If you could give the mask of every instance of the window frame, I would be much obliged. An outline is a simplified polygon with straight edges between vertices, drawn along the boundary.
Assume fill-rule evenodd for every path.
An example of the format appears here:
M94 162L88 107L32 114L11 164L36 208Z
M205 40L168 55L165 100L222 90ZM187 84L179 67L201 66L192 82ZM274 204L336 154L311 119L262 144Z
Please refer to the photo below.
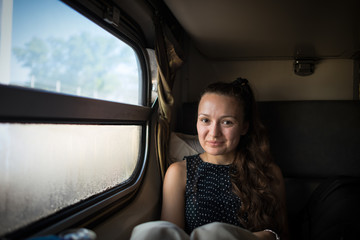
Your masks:
M151 111L150 107L126 104L69 95L22 87L6 85L0 84L0 118L6 120L36 120L55 120L66 121L87 122L118 121L122 122L126 121L135 122L145 122L149 117Z
M102 11L104 6L97 2L77 0L62 1L77 11L133 48L137 56L139 66L141 70L140 95L142 105L134 105L76 96L23 87L0 84L0 123L41 123L88 124L101 125L105 124L116 125L140 125L142 129L141 143L137 166L131 177L123 183L103 193L99 193L85 200L61 210L45 218L34 222L10 233L6 233L3 237L16 238L52 234L77 226L92 226L116 209L121 208L125 203L133 198L141 183L147 162L148 154L151 119L155 106L150 107L151 74L149 60L145 46L141 40L140 30L123 24L116 26L103 20L99 15Z

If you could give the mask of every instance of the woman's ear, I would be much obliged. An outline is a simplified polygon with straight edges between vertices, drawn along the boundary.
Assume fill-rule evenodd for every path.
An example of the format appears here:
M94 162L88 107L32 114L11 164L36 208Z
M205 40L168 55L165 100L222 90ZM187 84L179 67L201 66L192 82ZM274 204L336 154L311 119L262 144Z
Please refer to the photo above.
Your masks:
M247 121L246 120L243 124L242 128L240 133L242 136L247 134L249 127L249 122Z

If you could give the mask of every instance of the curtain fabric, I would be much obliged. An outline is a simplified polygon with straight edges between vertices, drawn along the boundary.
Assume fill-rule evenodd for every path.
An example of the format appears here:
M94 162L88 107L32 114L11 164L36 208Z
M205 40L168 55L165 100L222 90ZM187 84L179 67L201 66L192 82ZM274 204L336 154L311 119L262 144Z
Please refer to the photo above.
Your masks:
M172 92L171 92L175 77L176 70L182 65L183 61L182 53L179 44L168 26L162 22L158 17L155 21L156 35L156 42L155 51L158 67L158 92L159 114L159 120L157 126L157 150L161 172L162 177L164 177L166 169L169 166L168 155L170 132L171 111L174 103Z

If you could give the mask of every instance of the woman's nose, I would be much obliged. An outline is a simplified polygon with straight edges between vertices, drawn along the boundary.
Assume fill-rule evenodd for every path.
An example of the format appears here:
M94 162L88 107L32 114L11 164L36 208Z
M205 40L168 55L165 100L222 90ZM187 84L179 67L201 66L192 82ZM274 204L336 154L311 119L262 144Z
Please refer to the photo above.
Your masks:
M211 125L210 126L209 132L212 137L218 137L220 134L220 128L218 124L216 123L215 123Z

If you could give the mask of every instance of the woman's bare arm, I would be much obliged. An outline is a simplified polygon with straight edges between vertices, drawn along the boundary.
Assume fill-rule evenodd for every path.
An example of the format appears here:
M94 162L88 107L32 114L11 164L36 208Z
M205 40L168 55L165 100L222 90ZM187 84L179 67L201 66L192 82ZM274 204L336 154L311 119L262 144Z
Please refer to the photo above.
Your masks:
M182 161L171 164L166 173L163 186L163 197L161 219L163 220L171 222L177 225L183 229L185 224L185 219L184 215L185 211L185 198L186 176L186 161Z

